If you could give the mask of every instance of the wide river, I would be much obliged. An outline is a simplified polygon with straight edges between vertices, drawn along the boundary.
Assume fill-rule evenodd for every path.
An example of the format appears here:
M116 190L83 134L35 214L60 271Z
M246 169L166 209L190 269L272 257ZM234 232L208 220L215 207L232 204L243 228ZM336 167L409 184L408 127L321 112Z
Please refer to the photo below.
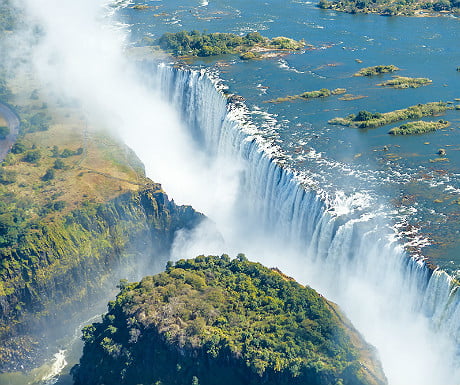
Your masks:
M453 275L460 274L460 143L460 111L452 110L439 117L430 117L423 120L445 119L451 123L449 128L425 135L396 137L388 134L389 129L402 123L366 130L328 125L327 120L360 111L385 112L427 102L442 101L460 105L460 73L456 69L460 64L460 51L457 43L460 38L460 20L453 17L386 17L374 15L353 15L318 9L313 2L293 0L277 0L252 2L237 0L230 2L218 0L185 2L156 0L141 2L149 7L141 10L132 8L130 3L119 11L120 20L130 26L133 45L143 45L147 39L157 39L162 33L189 30L243 34L256 30L266 37L285 36L308 42L313 48L285 56L257 61L243 61L232 55L192 63L198 67L212 67L232 93L243 96L255 124L266 129L266 133L281 150L288 165L303 175L306 184L325 192L330 199L353 201L355 206L375 206L380 216L390 216L392 222L411 235L414 250ZM394 89L377 86L384 80L391 79L391 74L369 78L352 76L362 67L391 63L401 69L397 74L402 76L430 78L433 84L415 89ZM348 94L362 97L354 100L339 100L340 96L268 104L268 100L322 88L345 88ZM442 160L436 153L442 148L448 155Z
M327 120L363 110L385 112L427 102L444 101L459 105L460 91L460 52L458 45L460 28L459 19L447 16L434 18L384 17L373 15L352 15L317 9L314 3L288 0L252 1L191 0L185 1L169 0L143 1L147 9L134 9L131 1L121 0L115 6L119 20L131 31L131 45L142 45L166 32L193 30L244 34L255 30L268 37L287 36L298 40L305 39L312 47L301 52L259 61L243 61L233 55L192 62L193 67L206 68L218 75L228 92L243 96L248 110L248 115L277 149L278 157L299 175L307 186L318 190L324 198L333 201L334 209L357 207L385 217L402 232L409 232L413 252L418 253L452 274L460 276L460 220L460 111L452 110L439 117L452 123L449 128L421 136L395 137L387 134L392 125L370 130L364 130L328 125ZM395 90L378 86L382 80L391 79L391 74L373 78L353 77L360 68L381 64L393 64L400 68L399 75L430 78L433 84L416 89ZM319 99L274 103L268 100L323 88L346 88L348 94L362 97L347 101L335 96ZM57 353L54 365L44 369L51 374L58 373L67 360L70 366L76 363L81 352L77 334L69 344L70 351ZM0 383L13 384L33 383L35 378L15 374L0 377ZM67 366L59 380L59 384L71 384ZM446 158L440 158L436 153L442 148L446 151ZM54 383L56 379L50 378L44 383Z

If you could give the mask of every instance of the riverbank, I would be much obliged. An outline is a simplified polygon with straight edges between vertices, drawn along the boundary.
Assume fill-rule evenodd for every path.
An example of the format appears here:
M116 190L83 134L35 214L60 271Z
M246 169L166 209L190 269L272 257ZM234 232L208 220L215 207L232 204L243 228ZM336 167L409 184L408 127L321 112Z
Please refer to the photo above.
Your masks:
M374 2L354 0L320 0L318 7L323 9L327 9L354 14L358 13L371 14L376 14L384 16L402 16L425 17L460 16L460 5L453 0L439 1L428 2L430 1L422 1L406 2L406 3L391 1Z

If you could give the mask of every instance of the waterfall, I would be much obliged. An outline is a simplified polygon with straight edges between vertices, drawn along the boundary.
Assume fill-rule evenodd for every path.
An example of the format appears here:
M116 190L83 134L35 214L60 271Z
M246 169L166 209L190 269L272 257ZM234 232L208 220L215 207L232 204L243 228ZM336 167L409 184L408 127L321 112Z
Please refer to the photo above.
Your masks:
M215 82L204 72L180 69L164 65L150 66L149 70L156 74L152 82L178 111L191 137L211 162L220 157L230 158L243 165L239 174L239 186L232 215L237 218L240 236L251 238L237 246L243 248L252 243L264 243L278 255L278 259L268 257L260 262L275 264L293 274L296 279L310 285L338 303L368 340L379 350L384 368L391 384L441 384L460 384L460 370L455 362L460 344L460 295L452 279L442 271L430 269L420 258L410 256L395 236L392 226L377 210L357 208L345 197L334 202L323 192L305 186L295 171L283 166L283 161L276 148L266 142L255 127L245 122L242 107L228 101L226 96L216 88Z

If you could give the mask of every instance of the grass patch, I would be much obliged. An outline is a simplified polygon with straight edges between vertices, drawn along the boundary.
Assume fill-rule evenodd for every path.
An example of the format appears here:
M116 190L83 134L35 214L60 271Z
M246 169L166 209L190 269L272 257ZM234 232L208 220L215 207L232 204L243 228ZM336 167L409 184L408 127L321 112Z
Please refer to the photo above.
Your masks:
M344 118L335 118L328 121L329 124L361 128L374 128L390 124L395 122L412 119L417 119L426 116L430 116L442 114L449 109L453 109L453 107L443 102L430 102L432 103L420 104L406 108L385 113L373 113L366 111L361 111L356 114L351 114Z
M267 101L267 103L278 103L300 99L308 99L321 98L328 97L332 95L338 95L346 93L346 89L341 88L337 88L333 90L328 89L324 88L323 89L312 91L308 91L298 95L294 95L283 97L278 98Z
M419 78L403 77L397 76L392 79L378 84L379 86L397 88L395 89L416 88L420 87L425 86L432 83L432 80L425 78Z
M356 76L365 76L367 77L379 75L387 73L392 73L401 69L393 65L376 65L378 66L374 66L363 68L353 75Z
M344 94L342 97L338 98L339 100L348 101L358 100L364 98L368 97L363 95L362 95Z
M10 152L1 166L0 200L6 204L0 214L20 204L27 214L25 218L30 222L39 218L51 218L64 215L76 208L84 201L103 203L127 191L137 191L145 181L142 176L142 167L137 164L132 154L120 143L111 138L106 134L86 127L86 122L77 118L58 118L59 113L53 110L54 120L60 123L51 123L46 131L28 132L22 135L17 145L13 146L14 152ZM56 196L65 203L65 208L56 211L43 209L55 201Z
M398 127L392 128L388 133L392 135L417 135L435 131L441 129L448 127L451 124L447 121L443 120L440 120L436 122L430 121L431 122L423 121L419 121L409 122Z

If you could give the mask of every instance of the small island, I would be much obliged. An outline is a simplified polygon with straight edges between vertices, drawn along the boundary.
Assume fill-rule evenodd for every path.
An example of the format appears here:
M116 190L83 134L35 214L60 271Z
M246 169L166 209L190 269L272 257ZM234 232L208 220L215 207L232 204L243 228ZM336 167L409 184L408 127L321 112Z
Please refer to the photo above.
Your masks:
M393 65L378 65L376 66L375 66L363 68L353 75L357 77L361 76L365 76L368 77L375 76L387 73L392 73L401 69Z
M401 1L391 0L376 1L362 0L320 0L317 7L324 9L331 9L337 11L345 12L353 14L358 13L373 13L388 16L426 16L446 14L460 14L460 2L457 0L435 0L431 1L427 0Z
M378 84L378 86L389 87L398 89L415 88L428 85L432 83L432 80L427 78L416 78L396 76L394 78L383 82Z
M279 103L287 101L291 101L299 99L306 99L321 98L328 97L332 95L338 95L346 93L346 89L341 88L337 88L333 90L325 89L327 88L321 88L323 89L312 91L308 91L298 95L291 95L270 100L267 101L267 103Z
M387 383L372 347L366 343L341 312L336 305L326 300L313 289L301 285L275 268L269 269L258 263L249 262L243 254L232 260L227 256L200 256L194 259L169 263L165 272L145 278L139 283L120 282L121 291L116 300L109 303L109 310L100 323L95 323L83 329L84 349L80 364L72 370L76 385L116 384L125 385L145 384L204 385L257 385L261 384L282 385L294 384L329 385L345 384L362 385L383 385Z
M304 40L298 41L285 37L275 37L271 39L264 37L259 32L251 32L241 36L231 33L202 33L198 31L183 31L175 33L165 33L159 38L157 42L160 48L177 56L207 57L225 54L240 54L243 60L262 58L264 52L267 53L271 51L285 52L300 50L305 47L306 44Z
M417 119L426 116L431 116L441 114L450 109L455 108L443 102L431 102L424 104L420 104L403 109L382 113L377 112L373 113L365 110L357 112L359 114L351 114L344 118L335 118L328 121L329 124L361 128L374 128L400 121L411 119Z
M398 127L392 128L388 133L392 135L417 135L435 131L441 129L448 127L450 124L450 122L444 120L440 120L436 122L431 121L427 122L428 121L419 121L409 122L402 125Z

